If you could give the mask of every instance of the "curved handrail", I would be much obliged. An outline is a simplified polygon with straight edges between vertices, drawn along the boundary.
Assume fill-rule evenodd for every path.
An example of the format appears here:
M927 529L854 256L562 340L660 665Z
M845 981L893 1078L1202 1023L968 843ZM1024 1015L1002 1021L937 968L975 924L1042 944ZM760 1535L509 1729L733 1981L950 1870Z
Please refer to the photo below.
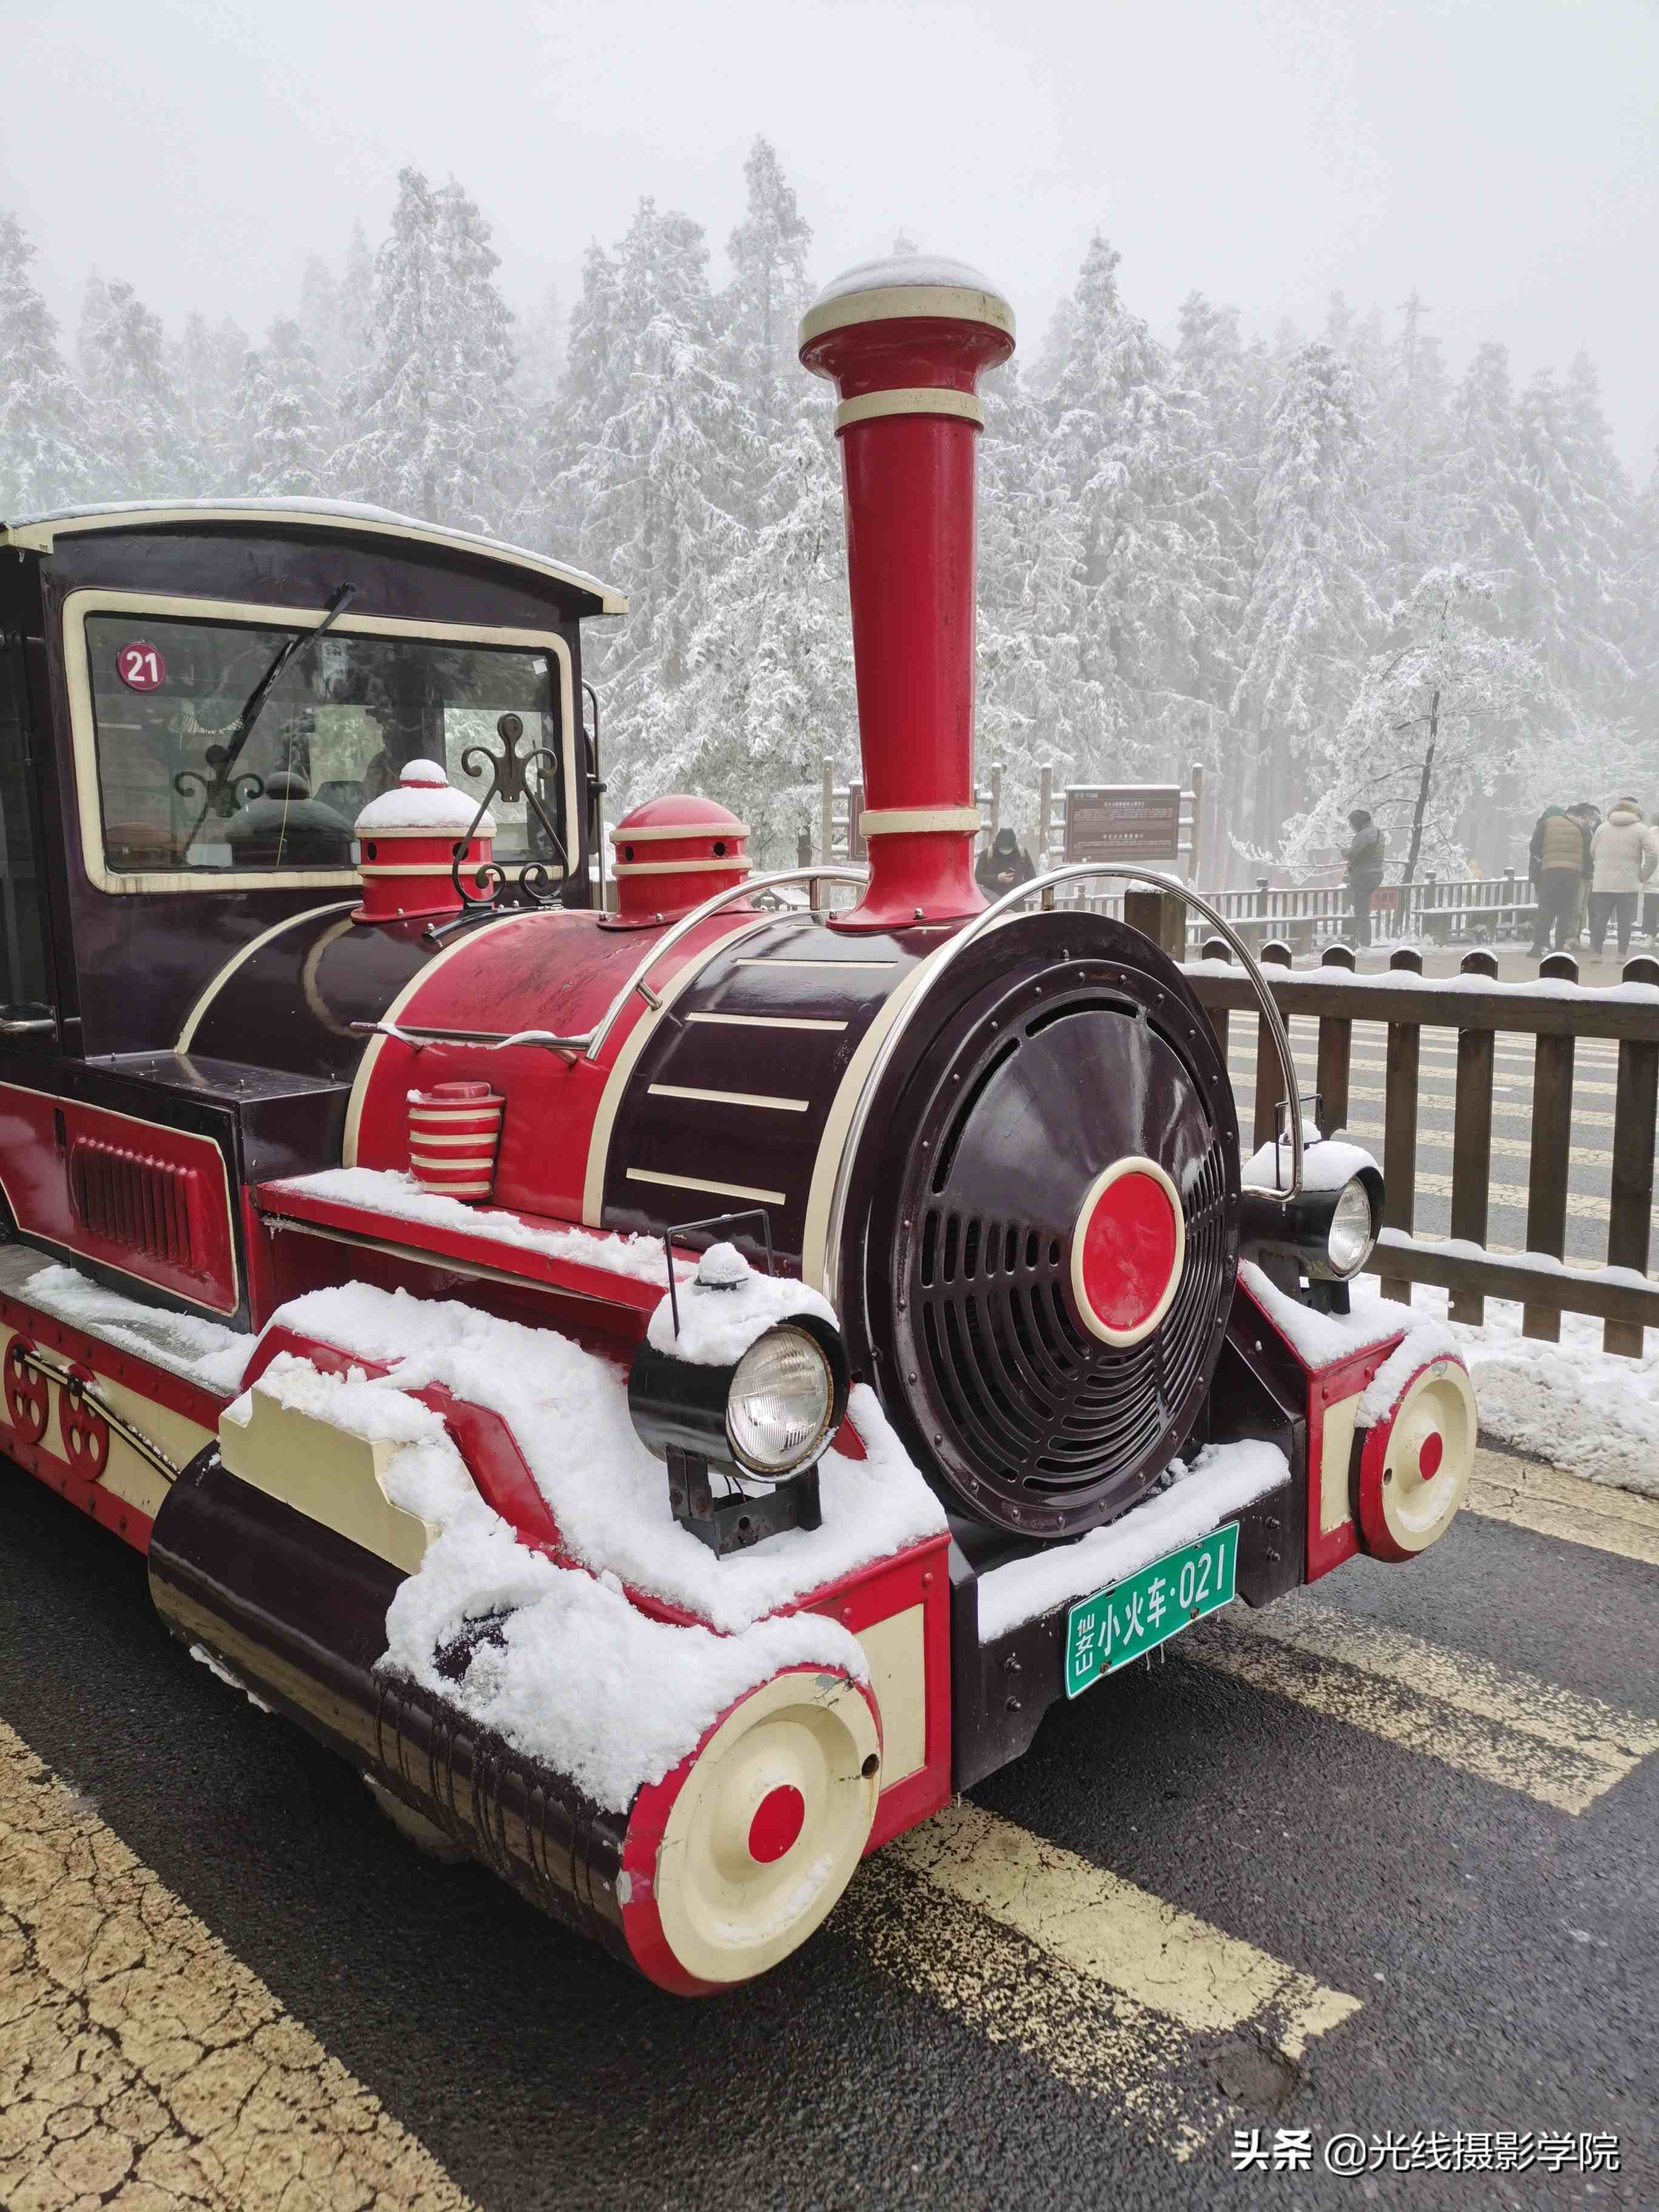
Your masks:
M1288 1031L1259 964L1245 942L1207 900L1178 880L1159 872L1119 864L1085 861L1068 864L1015 887L986 908L938 950L921 972L916 986L888 1031L871 1066L845 1137L827 1222L824 1251L825 1291L834 1304L838 1294L842 1234L852 1168L881 1079L904 1034L945 971L977 939L1010 911L1036 895L1081 878L1104 876L1175 894L1207 919L1241 960L1273 1040L1291 1107L1291 1177L1289 1191L1272 1194L1288 1204L1300 1194L1304 1167L1304 1146L1298 1084Z
M654 942L593 1028L582 1042L587 1061L596 1061L629 999L636 990L653 1010L660 1001L644 980L658 960L705 921L725 908L753 896L754 892L793 883L819 881L864 884L868 878L868 870L825 864L754 877L714 895L685 915Z

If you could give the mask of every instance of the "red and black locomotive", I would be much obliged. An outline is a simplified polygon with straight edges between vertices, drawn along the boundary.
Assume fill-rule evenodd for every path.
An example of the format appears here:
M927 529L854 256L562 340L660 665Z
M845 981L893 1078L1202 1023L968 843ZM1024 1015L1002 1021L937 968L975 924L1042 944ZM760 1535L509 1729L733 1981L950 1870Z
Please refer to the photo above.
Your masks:
M1044 877L988 908L973 881L974 500L979 374L1013 349L1009 307L958 264L887 264L850 273L805 319L801 359L837 389L870 866L753 873L742 820L707 798L659 798L617 824L605 896L596 707L582 680L581 623L626 610L599 581L541 557L368 509L277 501L130 506L0 529L0 784L7 1002L0 1016L0 1183L9 1237L45 1262L0 1298L1 1450L144 1553L160 1613L198 1654L339 1749L422 1840L465 1850L673 1990L715 1990L775 1964L823 1920L860 1857L1025 1747L1048 1705L1150 1645L1142 1614L1112 1608L1133 1580L1173 1627L1235 1595L1259 1606L1358 1553L1405 1561L1444 1533L1467 1485L1475 1425L1462 1366L1396 1310L1347 1300L1380 1224L1381 1178L1352 1148L1305 1140L1285 1042L1285 1140L1245 1182L1229 1075L1208 1018L1134 904L1175 887L1140 878L1120 921L1069 902L1078 869ZM856 876L856 904L819 905L823 884Z

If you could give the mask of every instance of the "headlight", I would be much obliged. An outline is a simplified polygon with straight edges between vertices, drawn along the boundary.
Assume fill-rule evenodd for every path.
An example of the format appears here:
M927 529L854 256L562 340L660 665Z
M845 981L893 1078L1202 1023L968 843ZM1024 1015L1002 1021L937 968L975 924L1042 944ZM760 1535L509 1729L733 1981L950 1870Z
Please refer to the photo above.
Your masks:
M775 1480L817 1455L831 1425L836 1392L830 1362L819 1344L805 1330L784 1323L765 1333L744 1355L732 1374L726 1411L726 1434L736 1459L748 1471Z
M1357 1176L1345 1185L1339 1197L1328 1234L1327 1246L1330 1267L1338 1278L1346 1279L1357 1273L1370 1254L1375 1240L1371 1198L1364 1181Z

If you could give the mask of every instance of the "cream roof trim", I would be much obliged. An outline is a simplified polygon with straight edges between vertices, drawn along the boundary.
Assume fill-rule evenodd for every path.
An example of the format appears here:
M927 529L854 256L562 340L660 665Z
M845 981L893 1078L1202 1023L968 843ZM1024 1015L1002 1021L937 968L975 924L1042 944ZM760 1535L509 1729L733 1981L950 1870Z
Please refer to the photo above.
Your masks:
M468 532L450 531L386 512L349 507L234 501L223 502L143 503L51 515L0 527L0 544L50 553L58 536L75 537L107 530L196 524L246 524L260 520L401 539L467 554L498 565L548 578L598 598L606 616L628 613L628 599L595 578L528 551Z
M922 318L958 319L987 325L1015 337L1015 317L1012 307L994 293L951 287L926 285L884 288L830 298L811 308L801 321L799 343L803 347L821 336L838 329L878 320Z

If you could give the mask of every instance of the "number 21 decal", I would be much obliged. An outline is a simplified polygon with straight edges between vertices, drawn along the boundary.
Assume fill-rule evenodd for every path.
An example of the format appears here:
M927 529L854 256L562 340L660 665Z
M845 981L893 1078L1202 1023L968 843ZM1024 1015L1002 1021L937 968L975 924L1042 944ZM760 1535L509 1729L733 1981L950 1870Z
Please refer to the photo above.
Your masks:
M135 691L149 692L157 690L166 680L166 663L158 650L147 641L138 641L121 647L118 654L118 672L123 684Z

